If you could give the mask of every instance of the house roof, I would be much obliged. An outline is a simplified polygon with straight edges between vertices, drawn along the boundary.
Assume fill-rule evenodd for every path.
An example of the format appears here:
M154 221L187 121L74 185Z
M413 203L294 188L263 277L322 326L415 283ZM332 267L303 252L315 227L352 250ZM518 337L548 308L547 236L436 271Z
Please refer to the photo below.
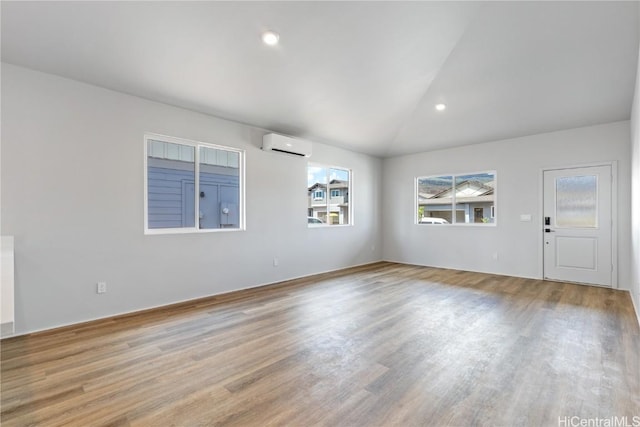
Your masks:
M638 51L638 1L536 1L304 2L65 2L61 1L39 2L1 1L1 61L259 127L263 129L384 157L484 142L629 119L635 83ZM280 33L279 46L266 47L259 38L266 28ZM438 102L448 105L441 113L433 108Z
M494 189L495 181L483 183L477 180L467 180L460 183L456 184L456 203L469 203L492 202L494 199ZM434 194L430 194L423 192L418 192L418 201L419 205L441 205L452 204L452 199L453 189L449 188Z
M348 189L348 182L346 181L334 179L330 181L329 186L330 189ZM322 183L316 183L309 187L308 186L308 191L313 191L318 188L325 189L327 188L327 185Z
M484 183L476 180L467 180L460 183L456 183L455 190L456 188L456 198L465 197L475 197L484 195L493 194L494 190L494 181L482 184ZM439 198L452 197L453 189L449 188L429 197L432 198Z

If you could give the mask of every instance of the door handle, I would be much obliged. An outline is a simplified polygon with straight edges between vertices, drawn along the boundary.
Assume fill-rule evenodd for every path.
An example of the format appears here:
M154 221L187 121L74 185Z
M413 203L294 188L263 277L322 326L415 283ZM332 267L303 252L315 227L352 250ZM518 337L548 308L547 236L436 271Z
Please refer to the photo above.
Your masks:
M546 228L544 229L545 233L554 232L556 231L549 228Z

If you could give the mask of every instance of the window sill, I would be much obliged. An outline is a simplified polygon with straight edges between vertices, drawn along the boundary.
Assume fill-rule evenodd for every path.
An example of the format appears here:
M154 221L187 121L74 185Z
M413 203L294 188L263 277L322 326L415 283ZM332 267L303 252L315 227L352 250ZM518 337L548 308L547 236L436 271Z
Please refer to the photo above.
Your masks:
M209 229L182 228L179 229L171 228L172 229L166 228L168 229L145 229L144 234L147 235L169 235L174 234L198 234L219 233L238 232L245 231L245 228L231 228Z
M450 224L452 223L446 224L436 224L418 223L414 223L414 225L423 226L428 226L451 227L497 227L497 223L460 223Z
M321 229L330 228L338 228L351 227L354 225L352 224L336 224L332 225L328 224L308 224L308 228L323 228Z

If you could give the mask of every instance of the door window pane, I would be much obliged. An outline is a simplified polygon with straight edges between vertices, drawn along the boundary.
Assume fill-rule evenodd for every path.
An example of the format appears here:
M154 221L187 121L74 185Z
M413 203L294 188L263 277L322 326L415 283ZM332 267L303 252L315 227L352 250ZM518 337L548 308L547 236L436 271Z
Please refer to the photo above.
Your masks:
M597 176L590 175L588 176L579 176L561 177L556 179L556 226L561 227L592 228L597 227Z

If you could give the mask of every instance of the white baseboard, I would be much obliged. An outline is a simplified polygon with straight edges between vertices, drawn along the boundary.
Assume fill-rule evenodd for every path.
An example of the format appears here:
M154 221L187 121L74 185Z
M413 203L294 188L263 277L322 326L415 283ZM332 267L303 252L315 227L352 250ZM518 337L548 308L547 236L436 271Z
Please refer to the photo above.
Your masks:
M327 273L337 272L348 269L360 267L381 262L384 260L376 260L354 265L333 269L319 271L304 275L291 277L271 282L257 284L213 294L204 295L197 297L169 302L164 304L142 307L126 311L118 312L103 316L82 319L72 322L58 324L45 327L26 330L21 330L16 333L11 322L10 334L4 335L4 323L2 326L2 331L0 338L7 338L11 336L21 336L48 331L67 327L126 315L130 315L138 312L156 309L173 305L184 303L231 293L283 283L289 281L310 277Z
M14 335L14 322L8 322L0 324L0 338L7 338Z

